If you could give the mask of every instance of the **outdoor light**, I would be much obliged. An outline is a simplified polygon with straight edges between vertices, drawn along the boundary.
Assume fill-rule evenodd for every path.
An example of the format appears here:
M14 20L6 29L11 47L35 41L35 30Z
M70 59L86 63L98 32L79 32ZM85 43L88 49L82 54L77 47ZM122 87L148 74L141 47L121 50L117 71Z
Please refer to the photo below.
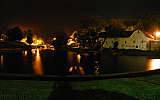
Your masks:
M156 32L155 36L156 34L156 39L157 41L158 37L160 37L160 32Z
M160 32L156 32L156 37L159 37L160 36Z

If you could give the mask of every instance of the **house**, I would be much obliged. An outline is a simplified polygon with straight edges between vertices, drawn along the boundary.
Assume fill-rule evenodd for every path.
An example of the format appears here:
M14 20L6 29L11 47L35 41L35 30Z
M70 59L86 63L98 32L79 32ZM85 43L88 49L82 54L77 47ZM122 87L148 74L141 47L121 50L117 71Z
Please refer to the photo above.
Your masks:
M146 50L160 50L160 41L156 40L153 39L155 38L151 35L143 32L139 30L135 30L137 31L124 31L117 33L100 33L99 36L99 42L100 40L102 44L103 42L103 46L104 48L108 48L125 49L129 49Z

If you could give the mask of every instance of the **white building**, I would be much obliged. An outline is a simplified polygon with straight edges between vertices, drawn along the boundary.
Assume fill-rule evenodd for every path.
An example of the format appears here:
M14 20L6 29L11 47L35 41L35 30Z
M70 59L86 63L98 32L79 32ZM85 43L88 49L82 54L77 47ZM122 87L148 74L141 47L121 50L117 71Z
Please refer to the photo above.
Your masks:
M103 42L103 47L106 48L110 48L125 49L130 49L145 50L151 50L152 47L151 42L152 40L152 42L155 41L153 36L149 34L147 34L139 30L135 30L137 31L126 31L119 33L110 33L112 34L105 33L101 33L99 39L99 41Z

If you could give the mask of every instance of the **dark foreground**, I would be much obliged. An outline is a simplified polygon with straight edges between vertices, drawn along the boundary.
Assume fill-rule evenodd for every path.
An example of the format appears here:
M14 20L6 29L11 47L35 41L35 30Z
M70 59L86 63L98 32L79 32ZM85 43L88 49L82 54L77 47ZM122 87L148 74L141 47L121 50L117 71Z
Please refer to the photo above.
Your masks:
M160 75L159 70L155 70L155 71L144 72L140 73L136 73L114 74L109 75L93 76L94 75L89 76L36 76L38 75L33 76L21 75L22 76L16 75L11 75L1 74L0 77L0 100L70 100L68 99L77 100L130 100L159 100L160 98ZM85 80L82 79L84 78Z

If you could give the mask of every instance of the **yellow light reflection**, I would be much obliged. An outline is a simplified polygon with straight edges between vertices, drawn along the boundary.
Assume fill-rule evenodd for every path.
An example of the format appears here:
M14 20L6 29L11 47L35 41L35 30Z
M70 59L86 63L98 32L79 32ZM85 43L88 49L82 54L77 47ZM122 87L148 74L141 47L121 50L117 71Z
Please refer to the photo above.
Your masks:
M95 72L94 72L96 75L100 73L99 70L99 66L95 66Z
M80 65L81 58L81 55L79 53L77 56L77 60Z
M1 69L3 69L4 63L4 58L2 54L1 56Z
M73 71L73 67L72 65L69 69L69 72L72 72Z
M27 56L27 51L28 50L24 51L24 55Z
M36 54L36 49L32 49L32 54Z
M85 74L84 70L82 66L79 66L80 74L84 75Z
M37 47L37 55L36 53L37 57L40 57L39 50Z
M33 68L35 73L38 74L42 75L43 74L42 65L41 58L39 53L39 49L37 49L36 52L35 58L35 62L33 64Z
M80 74L84 75L85 74L84 70L82 66L72 66L69 68L69 72Z
M153 70L160 69L160 59L149 59L148 62L148 66L147 70Z

